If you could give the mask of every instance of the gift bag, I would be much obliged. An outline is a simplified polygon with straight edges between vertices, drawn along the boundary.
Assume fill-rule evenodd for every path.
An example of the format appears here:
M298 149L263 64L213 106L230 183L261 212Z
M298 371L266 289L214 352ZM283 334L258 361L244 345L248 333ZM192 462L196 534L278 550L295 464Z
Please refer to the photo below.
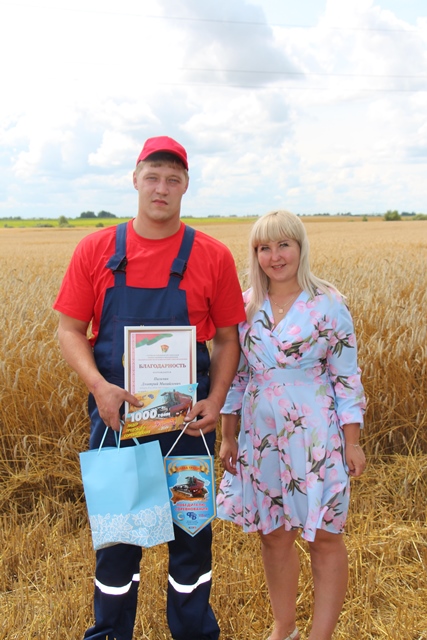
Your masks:
M171 456L170 454L185 430L184 428L165 458L165 467L173 522L193 537L216 517L215 481L213 456L211 456L202 431L200 432L207 450L207 455L199 455Z
M135 446L120 447L120 439L116 447L102 447L103 440L99 448L80 453L80 465L92 536L93 544L95 550L121 543L149 547L175 539L162 455L158 441L139 444L137 440Z

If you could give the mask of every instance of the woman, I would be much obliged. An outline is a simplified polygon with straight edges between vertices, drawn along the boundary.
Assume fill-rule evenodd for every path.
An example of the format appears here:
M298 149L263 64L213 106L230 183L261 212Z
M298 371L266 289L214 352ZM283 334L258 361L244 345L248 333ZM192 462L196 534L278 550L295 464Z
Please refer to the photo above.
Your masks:
M299 561L295 542L299 529L309 545L314 586L314 612L309 640L331 640L346 593L348 566L347 554L342 535L349 505L349 476L360 476L365 467L365 456L358 443L365 407L365 400L357 363L357 354L352 319L342 297L334 286L310 273L309 248L304 226L298 217L286 211L275 211L264 216L255 223L250 236L250 289L243 294L248 318L239 327L242 354L239 369L222 410L222 439L220 457L225 470L218 494L218 516L241 525L246 532L258 532L261 539L262 556L275 624L268 640L299 640L300 636L296 626L296 603L299 569ZM235 436L240 414L241 426L237 444Z

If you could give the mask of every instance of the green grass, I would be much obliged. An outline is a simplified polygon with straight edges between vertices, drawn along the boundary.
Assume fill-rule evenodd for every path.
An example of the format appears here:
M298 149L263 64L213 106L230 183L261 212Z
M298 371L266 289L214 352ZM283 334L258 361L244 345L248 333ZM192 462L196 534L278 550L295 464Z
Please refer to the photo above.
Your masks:
M36 219L32 218L26 219L16 219L0 218L0 228L56 228L60 227L65 229L70 228L98 228L112 226L128 220L131 218L78 218L67 218L68 225L59 224L59 219ZM183 217L182 220L190 225L202 224L206 225L225 224L229 223L233 224L245 222L253 222L257 217L247 217L243 218L235 217L226 218L222 217L203 218Z

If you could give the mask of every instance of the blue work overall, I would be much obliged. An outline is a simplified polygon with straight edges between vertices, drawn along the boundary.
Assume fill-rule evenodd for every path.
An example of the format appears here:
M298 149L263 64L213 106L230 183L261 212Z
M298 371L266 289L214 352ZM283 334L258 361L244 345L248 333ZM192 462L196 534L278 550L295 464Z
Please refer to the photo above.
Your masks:
M114 272L114 286L107 289L101 317L99 334L93 351L99 372L110 382L124 388L124 372L122 359L124 350L124 326L152 325L159 326L186 326L190 325L185 291L179 288L193 244L195 230L186 227L179 252L172 264L167 287L152 289L126 286L126 241L127 223L116 226L116 251L105 266ZM218 640L219 628L209 602L211 583L211 550L212 532L210 524L193 538L178 527L174 527L175 540L169 543L169 572L167 596L167 619L174 640ZM136 546L121 544L97 551L94 601L95 625L86 631L84 638L94 640L132 640L136 611L142 549ZM197 343L197 362L198 400L207 397L209 390L209 353L204 343ZM91 422L90 448L98 448L106 426L99 415L93 396L89 395L89 411ZM203 439L183 434L174 450L174 455L206 454ZM141 442L158 439L164 456L177 438L177 431L141 439ZM215 431L205 437L212 455L215 441ZM114 446L114 432L109 430L103 446ZM123 440L123 446L131 446L133 442Z

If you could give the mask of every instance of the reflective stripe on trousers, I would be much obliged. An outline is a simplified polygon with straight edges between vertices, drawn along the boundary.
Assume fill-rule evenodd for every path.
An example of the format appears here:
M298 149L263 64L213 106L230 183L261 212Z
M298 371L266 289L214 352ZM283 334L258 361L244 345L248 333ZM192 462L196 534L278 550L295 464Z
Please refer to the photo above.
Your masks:
M103 584L99 580L95 579L95 586L103 593L107 595L123 595L129 592L132 586L133 581L139 583L140 579L140 574L133 574L131 582L123 586L115 587Z

